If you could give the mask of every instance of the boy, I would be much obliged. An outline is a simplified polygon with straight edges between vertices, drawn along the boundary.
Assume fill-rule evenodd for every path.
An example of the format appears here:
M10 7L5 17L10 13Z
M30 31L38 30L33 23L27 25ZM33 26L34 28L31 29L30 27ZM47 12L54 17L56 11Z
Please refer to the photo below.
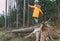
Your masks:
M42 13L43 15L43 13L39 5L40 4L35 3L34 6L30 5L27 5L32 8L33 8L33 15L32 15L34 19L34 20L36 23L37 25L38 23L39 12L41 16Z

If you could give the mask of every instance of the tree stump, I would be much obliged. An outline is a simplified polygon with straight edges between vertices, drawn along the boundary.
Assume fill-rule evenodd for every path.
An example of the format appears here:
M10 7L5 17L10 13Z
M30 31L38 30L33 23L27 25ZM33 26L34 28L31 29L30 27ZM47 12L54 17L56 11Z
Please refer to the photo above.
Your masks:
M42 28L41 33L40 41L46 41L44 40L48 41L48 36L47 38L48 31L49 31L47 27L43 27L45 28Z

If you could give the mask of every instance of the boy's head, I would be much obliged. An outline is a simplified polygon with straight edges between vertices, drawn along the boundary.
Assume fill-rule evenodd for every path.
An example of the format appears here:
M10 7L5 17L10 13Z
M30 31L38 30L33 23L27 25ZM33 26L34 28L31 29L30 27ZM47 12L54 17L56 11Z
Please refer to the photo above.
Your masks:
M37 2L34 3L37 5L39 5L39 3Z
M34 4L34 6L40 7L40 5L38 4Z

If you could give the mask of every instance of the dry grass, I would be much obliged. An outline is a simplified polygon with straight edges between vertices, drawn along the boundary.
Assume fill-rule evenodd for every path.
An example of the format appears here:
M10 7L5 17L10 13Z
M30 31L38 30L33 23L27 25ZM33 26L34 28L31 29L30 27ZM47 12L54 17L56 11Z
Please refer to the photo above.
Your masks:
M4 36L5 32L1 32L0 30L0 41L34 41L36 39L30 38L25 39L22 37L17 37L8 39L8 38ZM53 41L60 41L60 39L56 39Z

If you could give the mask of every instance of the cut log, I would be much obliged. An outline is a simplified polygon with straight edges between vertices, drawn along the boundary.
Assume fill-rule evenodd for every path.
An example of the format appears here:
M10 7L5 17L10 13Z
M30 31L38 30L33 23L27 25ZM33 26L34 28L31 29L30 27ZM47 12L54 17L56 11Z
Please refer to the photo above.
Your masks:
M34 26L27 28L16 29L9 31L6 32L15 33L32 33L30 32L35 31L33 30L37 27L39 27L39 25L35 25L37 26Z
M21 29L16 29L9 31L6 32L15 33L30 33L35 29L33 28L23 28Z

